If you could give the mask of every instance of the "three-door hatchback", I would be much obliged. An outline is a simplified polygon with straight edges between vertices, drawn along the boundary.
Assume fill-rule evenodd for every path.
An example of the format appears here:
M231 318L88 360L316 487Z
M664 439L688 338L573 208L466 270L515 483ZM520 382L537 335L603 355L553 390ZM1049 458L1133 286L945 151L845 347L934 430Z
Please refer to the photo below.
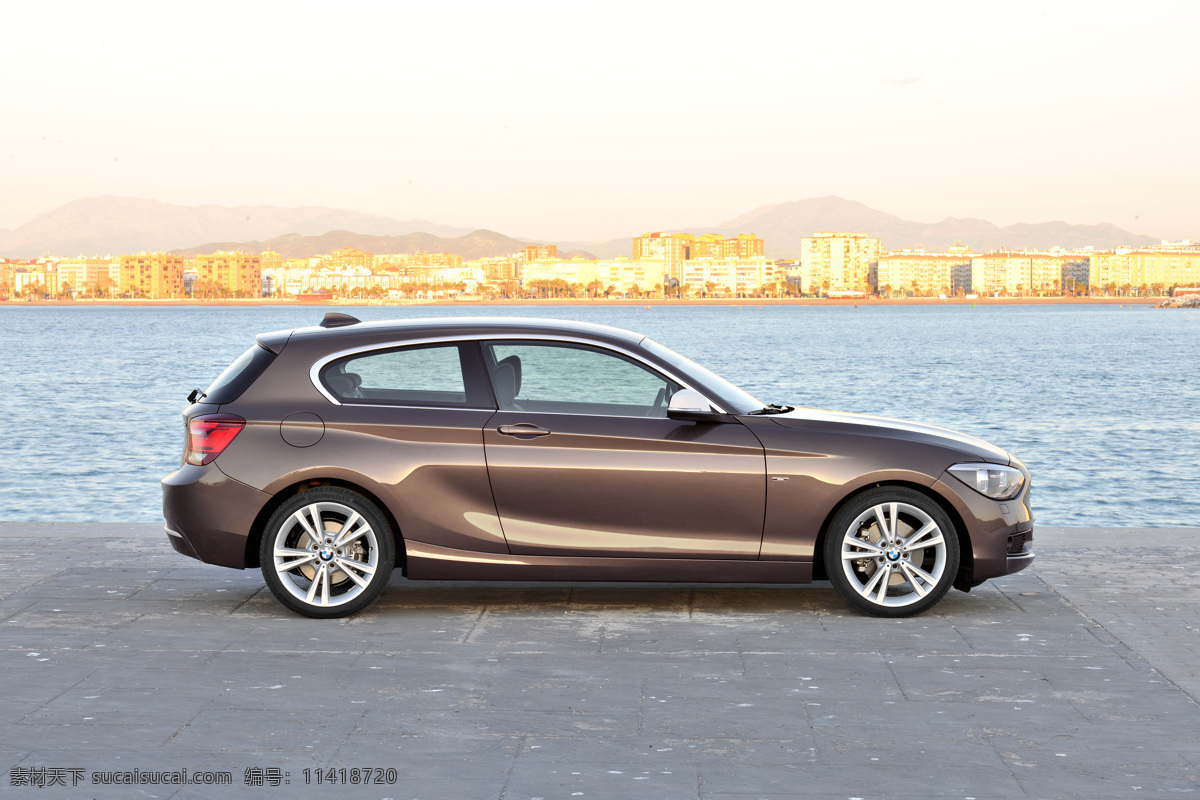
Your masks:
M273 593L287 608L312 617L337 617L360 611L384 589L397 565L409 579L802 583L827 578L848 604L873 615L895 617L924 612L953 586L964 591L1033 562L1028 470L1010 454L983 441L939 428L883 418L765 404L702 367L641 335L600 325L536 319L430 319L363 323L345 314L327 314L320 326L264 334L203 392L194 391L184 412L187 440L182 466L162 480L165 528L176 551L209 563L236 568L260 567Z

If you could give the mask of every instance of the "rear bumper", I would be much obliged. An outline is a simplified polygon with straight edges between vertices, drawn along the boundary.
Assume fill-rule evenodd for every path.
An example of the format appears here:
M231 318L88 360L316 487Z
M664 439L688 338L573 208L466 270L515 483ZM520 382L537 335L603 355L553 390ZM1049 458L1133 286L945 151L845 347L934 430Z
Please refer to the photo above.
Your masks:
M255 518L269 499L268 495L228 477L213 464L203 466L186 465L162 479L163 501L163 514L167 536L172 546L177 552L208 563L240 569L247 567L247 543Z
M175 551L193 558L200 560L200 557L185 536L180 532L171 528L169 524L164 526L164 531L168 535L168 539Z

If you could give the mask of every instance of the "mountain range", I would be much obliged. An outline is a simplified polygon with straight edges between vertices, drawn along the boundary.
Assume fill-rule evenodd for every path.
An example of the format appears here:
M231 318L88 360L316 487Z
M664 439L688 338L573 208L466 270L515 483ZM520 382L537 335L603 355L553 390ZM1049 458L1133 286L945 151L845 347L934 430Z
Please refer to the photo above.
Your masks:
M439 237L422 231L398 236L375 236L343 230L330 231L319 236L302 236L298 234L287 234L264 241L230 242L213 242L172 251L177 254L188 256L205 253L239 250L254 253L271 250L290 258L305 258L351 247L375 254L424 253L454 253L467 260L512 254L523 249L526 243L495 232L480 229L457 237Z
M269 248L290 257L309 257L347 246L376 253L449 252L470 259L514 253L526 243L493 231L457 228L420 220L404 220L326 207L226 206L183 206L136 198L102 196L73 201L10 231L0 231L0 257L29 258L44 255L108 255L163 250L189 254L227 250L257 252ZM1134 246L1158 243L1155 237L1136 235L1110 224L1078 225L1059 221L1001 227L981 219L948 218L936 223L913 222L834 195L764 206L715 226L677 229L673 232L724 234L755 233L764 240L767 257L799 258L801 239L819 231L862 232L882 239L885 249L917 248L939 252L959 242L979 252L1000 248L1021 249ZM561 256L630 257L633 238L643 230L618 239L586 242L558 242Z
M764 240L765 255L774 258L798 258L801 251L801 239L821 231L861 232L882 239L885 250L921 248L931 252L942 252L957 244L969 245L976 253L996 249L1048 249L1053 247L1076 248L1091 246L1097 249L1158 244L1161 239L1131 233L1110 224L1080 225L1057 221L1034 224L1024 223L1001 227L985 220L949 217L937 223L913 222L869 207L859 202L831 196L764 206L715 226L683 229L675 232L694 233L718 233L727 236L753 232ZM632 255L631 237L596 243L578 243L571 246L585 247L601 258Z
M72 201L0 236L0 256L22 258L41 256L108 255L146 251L168 251L209 242L241 242L270 239L288 234L319 235L342 229L373 236L397 236L417 232L452 238L470 233L472 229L451 227L422 220L402 221L387 217L325 207L225 206L208 205L184 206L137 198L101 196Z

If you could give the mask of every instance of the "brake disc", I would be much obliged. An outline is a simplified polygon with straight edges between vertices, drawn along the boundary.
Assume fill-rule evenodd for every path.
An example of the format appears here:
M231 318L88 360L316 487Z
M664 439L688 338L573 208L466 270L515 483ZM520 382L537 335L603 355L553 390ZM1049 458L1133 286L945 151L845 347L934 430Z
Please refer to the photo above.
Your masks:
M860 529L856 537L878 546L883 537L876 521ZM868 579L872 577L879 567L875 558L867 557L855 561L856 568ZM902 588L910 583L899 570L894 570L888 579L889 587ZM904 520L900 519L897 524L897 534L902 538L907 538L916 530ZM910 586L908 591L913 591Z
M355 540L343 549L345 558L349 560L364 562L366 558L366 550L360 538ZM351 579L343 570L333 570L330 575L330 585L335 588ZM341 529L341 523L327 518L324 522L324 533L335 537ZM311 563L299 567L299 572L309 581L315 580L316 568ZM303 535L297 534L297 539L303 539Z

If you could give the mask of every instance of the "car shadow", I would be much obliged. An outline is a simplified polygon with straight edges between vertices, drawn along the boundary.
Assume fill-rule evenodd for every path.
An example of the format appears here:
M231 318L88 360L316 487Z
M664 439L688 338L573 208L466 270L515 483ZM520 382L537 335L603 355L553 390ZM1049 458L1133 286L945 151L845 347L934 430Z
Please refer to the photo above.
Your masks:
M848 611L827 581L803 585L759 584L706 584L590 582L506 582L412 581L394 576L387 590L367 611L421 607L476 608L483 606L495 611L513 611L563 609L673 611L721 611L738 610L757 613L767 613L783 611L839 612Z

